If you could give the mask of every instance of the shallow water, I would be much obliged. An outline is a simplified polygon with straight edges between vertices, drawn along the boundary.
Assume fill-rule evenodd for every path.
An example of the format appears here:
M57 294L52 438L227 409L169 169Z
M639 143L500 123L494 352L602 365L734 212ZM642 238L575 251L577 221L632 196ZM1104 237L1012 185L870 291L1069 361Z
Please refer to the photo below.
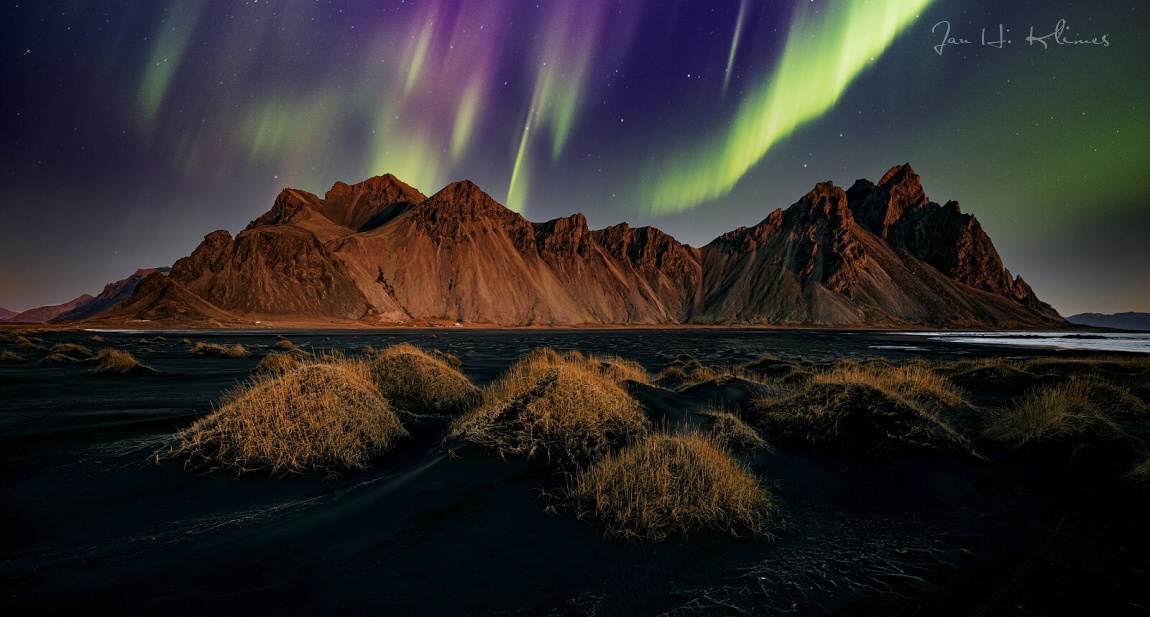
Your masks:
M941 342L982 345L997 345L1067 349L1145 353L1150 353L1150 333L1083 333L1065 332L1000 331L996 332L913 332L891 333L907 336L924 337Z

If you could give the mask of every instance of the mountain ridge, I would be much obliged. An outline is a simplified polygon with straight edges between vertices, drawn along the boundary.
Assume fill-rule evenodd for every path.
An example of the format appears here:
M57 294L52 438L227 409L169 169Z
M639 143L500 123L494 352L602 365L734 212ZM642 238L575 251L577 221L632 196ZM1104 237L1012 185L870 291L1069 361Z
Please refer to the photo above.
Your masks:
M1150 313L1144 312L1125 312L1112 314L1090 313L1079 313L1065 318L1068 322L1081 325L1139 331L1150 331Z
M877 184L859 179L847 190L824 181L789 208L772 210L760 223L725 233L701 248L692 247L653 227L632 228L625 223L591 231L582 213L534 223L498 203L469 180L454 182L428 198L389 174L352 185L337 182L323 199L304 191L284 188L270 210L237 234L214 231L188 256L175 262L168 278L209 307L198 311L242 318L275 317L327 318L380 324L425 319L445 319L494 325L677 324L925 325L963 327L1027 327L1065 322L1004 266L991 241L973 216L961 212L956 201L939 206L927 199L917 176L908 164L893 166Z

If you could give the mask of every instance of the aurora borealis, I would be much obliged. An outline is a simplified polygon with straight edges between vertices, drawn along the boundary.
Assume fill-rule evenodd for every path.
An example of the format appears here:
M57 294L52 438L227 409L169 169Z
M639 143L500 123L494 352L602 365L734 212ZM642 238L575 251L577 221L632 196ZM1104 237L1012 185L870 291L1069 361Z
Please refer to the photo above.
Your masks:
M468 179L534 222L582 211L596 228L620 222L656 226L695 246L795 202L820 180L847 186L862 176L876 181L892 165L910 161L934 201L955 200L981 220L1009 267L1066 316L1079 311L1150 311L1150 203L1150 46L1148 8L1136 2L1012 2L939 0L803 1L513 1L407 0L392 2L165 0L11 2L0 9L4 32L0 47L8 83L2 98L0 306L17 309L62 302L143 268L171 264L215 228L235 232L268 209L281 187L324 193L332 184L390 172L429 195L453 180ZM1107 36L1108 45L1027 43L1027 35L1049 35L1061 19L1069 25L1064 41ZM956 37L974 41L934 50L942 38L931 27L945 19ZM980 44L997 38L1000 23L1011 42L998 47Z

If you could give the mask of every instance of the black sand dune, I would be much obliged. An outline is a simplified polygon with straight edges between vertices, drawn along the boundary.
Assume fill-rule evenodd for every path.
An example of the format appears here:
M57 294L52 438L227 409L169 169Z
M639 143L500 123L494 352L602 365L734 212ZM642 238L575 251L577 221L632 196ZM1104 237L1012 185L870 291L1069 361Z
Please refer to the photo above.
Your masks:
M1119 481L1104 449L1084 442L1029 451L982 448L987 459L913 449L875 457L846 456L839 450L768 438L773 446L742 457L768 485L787 522L772 541L703 531L658 542L633 543L604 537L600 528L571 516L546 495L562 487L564 479L540 461L500 460L478 445L440 442L448 417L424 417L416 438L375 461L370 470L329 477L196 474L174 459L156 463L153 454L256 366L280 339L265 333L164 333L164 342L139 332L103 335L104 345L129 351L157 374L94 378L82 362L0 364L0 609L6 614L202 615L206 614L565 615L873 615L1139 614L1150 606L1150 533L1144 527L1147 489ZM946 360L1003 355L1001 350L915 340L916 352L889 334L827 331L407 331L389 332L286 332L285 336L304 349L345 351L406 341L460 356L463 371L476 385L486 385L522 355L537 347L621 355L656 373L682 353L703 364L744 364L766 353L809 365L841 359ZM729 378L680 391L635 383L628 387L654 420L672 427L707 423L698 413L718 402L732 408L754 396L754 383ZM250 358L191 357L180 338L244 346ZM1090 354L1016 349L1011 357L1084 357ZM86 333L48 333L44 344L81 341ZM1003 394L970 388L973 400L993 402ZM48 351L17 350L34 361Z

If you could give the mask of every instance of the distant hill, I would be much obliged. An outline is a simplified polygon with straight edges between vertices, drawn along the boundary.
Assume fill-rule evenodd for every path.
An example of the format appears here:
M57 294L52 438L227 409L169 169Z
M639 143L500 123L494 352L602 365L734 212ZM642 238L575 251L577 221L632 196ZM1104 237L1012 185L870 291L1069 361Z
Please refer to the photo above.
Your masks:
M1116 314L1082 313L1068 317L1067 321L1075 324L1129 330L1150 331L1150 313L1140 312L1126 312Z
M618 225L592 231L581 213L536 224L500 205L470 181L455 182L429 198L389 174L351 185L338 183L322 198L302 190L283 189L271 209L234 237L226 231L213 232L187 257L176 261L168 277L149 276L126 301L99 315L99 319L164 321L173 323L297 318L351 320L383 325L423 319L444 319L499 325L642 324L677 323L713 324L920 325L931 327L1048 327L1066 322L1005 268L991 241L973 216L961 212L956 201L942 205L929 201L909 164L893 167L877 184L860 179L847 190L823 182L789 208L772 210L759 224L732 231L697 249L653 228Z
M118 304L131 295L140 281L152 273L157 272L166 275L171 269L167 267L140 269L128 277L106 285L101 293L90 300L72 309L58 315L49 321L56 321L82 319L96 315Z
M88 294L84 294L68 302L56 305L43 306L27 310L17 314L6 321L10 322L33 323L43 323L53 320L61 314L72 310L83 305L94 298Z
M0 308L0 321L6 321L20 312L15 311L4 308Z

